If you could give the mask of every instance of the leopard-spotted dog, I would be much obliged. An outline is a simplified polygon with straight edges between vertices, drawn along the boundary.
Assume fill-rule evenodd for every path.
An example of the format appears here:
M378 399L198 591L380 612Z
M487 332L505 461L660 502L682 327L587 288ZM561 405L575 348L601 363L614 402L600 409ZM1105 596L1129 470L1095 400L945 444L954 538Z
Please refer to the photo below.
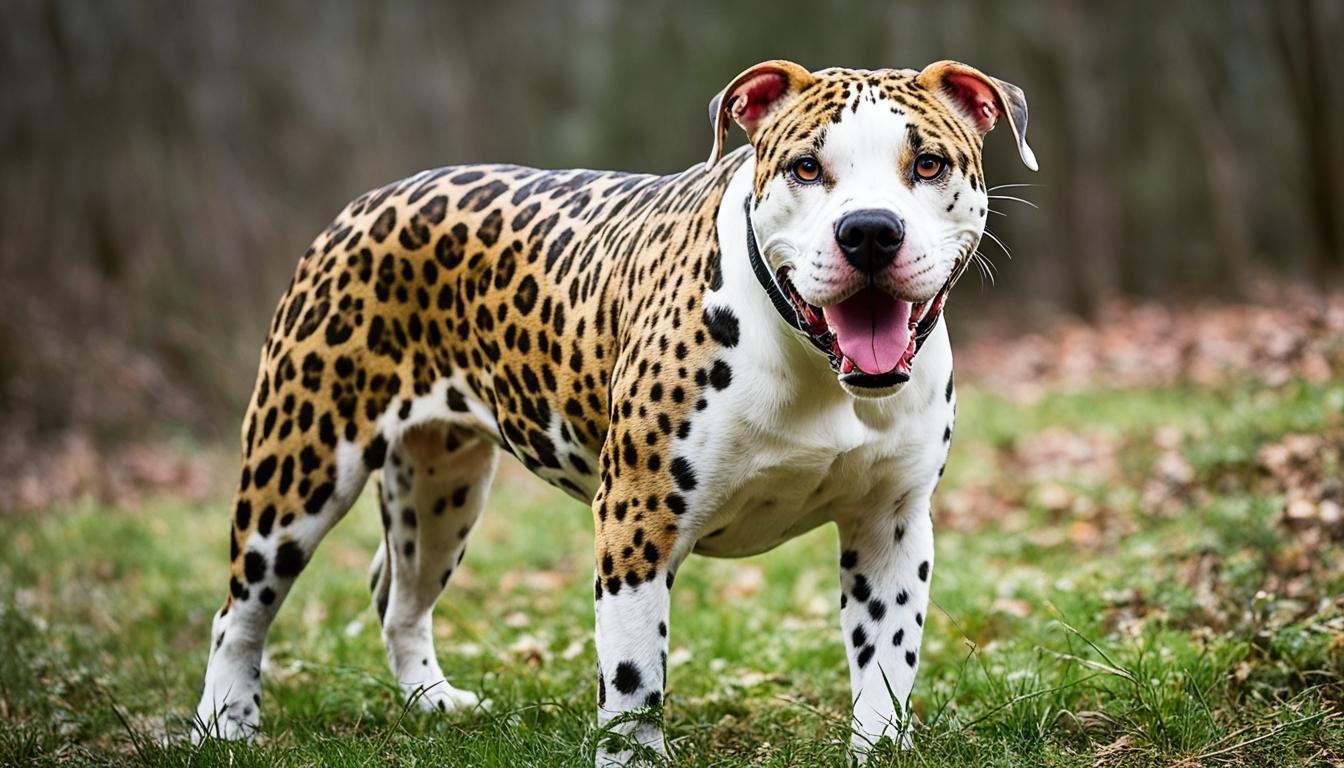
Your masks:
M502 450L593 510L598 722L663 703L673 578L690 552L730 558L762 552L828 521L840 531L841 616L853 690L852 750L860 759L883 736L908 744L906 706L915 678L934 562L929 500L946 462L957 404L943 304L981 239L989 202L981 165L982 138L1001 118L1010 125L1023 161L1034 170L1022 91L963 64L945 61L917 70L809 70L777 59L740 73L710 104L714 146L708 163L671 176L489 165L449 167L421 173L356 198L316 239L302 258L272 321L242 431L242 468L232 515L229 592L213 623L197 736L246 737L259 727L262 649L269 625L315 549L376 473L384 536L372 563L371 588L392 670L406 697L429 710L477 707L478 697L447 682L433 649L432 607L460 564ZM665 751L659 719L620 717L596 754L598 764L625 763L634 743ZM731 121L743 127L750 145L722 156Z

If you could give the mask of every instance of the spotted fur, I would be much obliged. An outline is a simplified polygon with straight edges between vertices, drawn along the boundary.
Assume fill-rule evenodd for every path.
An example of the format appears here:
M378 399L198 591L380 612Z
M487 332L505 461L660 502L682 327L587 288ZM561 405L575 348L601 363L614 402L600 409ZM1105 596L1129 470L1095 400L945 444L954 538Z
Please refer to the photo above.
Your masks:
M763 550L829 520L842 526L845 620L856 690L876 658L912 679L932 559L928 499L947 454L954 397L942 326L921 353L920 373L898 397L860 401L839 387L819 356L795 342L755 282L745 261L743 199L758 207L772 194L784 160L800 145L818 145L866 99L910 116L902 153L935 146L953 160L971 190L983 192L979 135L945 96L910 70L816 72L805 86L785 93L749 147L673 176L480 165L430 170L370 192L348 205L305 252L272 320L242 432L242 470L233 507L229 593L215 619L199 725L202 735L247 736L259 723L261 649L270 621L325 533L345 514L371 474L377 474L384 536L371 568L371 589L394 673L408 698L443 711L477 705L477 698L448 684L434 655L430 610L462 560L501 450L511 453L539 477L593 507L600 719L664 701L670 593L678 566L691 551L730 556ZM656 748L663 746L656 725L627 723L614 730ZM599 751L599 762L628 758L619 744ZM867 735L887 733L856 710L856 722Z

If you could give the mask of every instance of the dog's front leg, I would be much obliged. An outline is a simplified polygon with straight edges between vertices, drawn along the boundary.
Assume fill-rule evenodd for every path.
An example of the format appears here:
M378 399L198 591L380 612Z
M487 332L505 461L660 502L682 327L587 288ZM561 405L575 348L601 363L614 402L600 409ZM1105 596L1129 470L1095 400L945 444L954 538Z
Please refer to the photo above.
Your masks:
M598 709L598 721L603 730L596 753L597 766L625 765L638 762L641 753L667 754L662 732L662 706L666 680L670 594L675 568L676 518L656 496L626 495L619 482L608 492L599 494L595 504L597 574L595 588Z
M907 705L917 671L921 641L927 610L933 562L933 536L928 503L926 499L897 508L896 514L884 513L841 523L841 587L842 623L848 655L853 698L851 753L862 762L876 741L886 735L904 747L910 744L911 725Z

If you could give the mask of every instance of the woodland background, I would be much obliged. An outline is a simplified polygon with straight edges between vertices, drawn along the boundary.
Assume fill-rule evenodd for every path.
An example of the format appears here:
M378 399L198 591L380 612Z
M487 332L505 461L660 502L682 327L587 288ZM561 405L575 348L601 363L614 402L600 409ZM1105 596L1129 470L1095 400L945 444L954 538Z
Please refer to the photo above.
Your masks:
M477 161L676 172L704 159L711 140L704 105L731 76L758 60L786 56L809 66L918 67L938 58L958 58L1026 89L1039 175L1024 170L1005 135L989 136L986 163L992 184L1035 184L1001 190L1040 207L1000 199L990 228L1016 255L1012 262L988 237L981 250L997 265L996 287L963 288L951 317L963 334L1041 329L1065 315L1090 317L1117 295L1177 303L1192 298L1254 298L1266 279L1328 286L1344 269L1344 4L1333 0L945 2L710 1L514 0L492 3L362 3L16 0L0 4L0 432L0 452L13 459L35 441L72 432L100 444L167 424L210 439L232 439L272 309L307 243L350 198L422 168Z
M1025 89L1039 174L1023 169L1006 130L988 136L985 171L997 190L983 251L993 275L967 274L949 304L957 367L958 426L933 505L938 562L912 702L917 750L879 746L870 765L1094 768L1344 766L1344 62L1344 0L718 1L297 2L293 0L0 0L0 766L590 765L602 731L593 725L591 512L504 461L483 520L434 617L438 654L451 680L495 702L491 710L449 719L407 711L390 675L363 573L381 532L375 494L367 493L316 553L269 635L261 742L187 744L214 612L225 593L239 424L271 313L307 243L350 198L424 168L479 161L675 172L702 162L710 149L707 100L747 65L782 56L810 66L916 67L957 58ZM725 768L843 765L850 735L844 640L835 630L837 531L826 525L768 553L739 561L696 558L678 573L665 705L673 766Z

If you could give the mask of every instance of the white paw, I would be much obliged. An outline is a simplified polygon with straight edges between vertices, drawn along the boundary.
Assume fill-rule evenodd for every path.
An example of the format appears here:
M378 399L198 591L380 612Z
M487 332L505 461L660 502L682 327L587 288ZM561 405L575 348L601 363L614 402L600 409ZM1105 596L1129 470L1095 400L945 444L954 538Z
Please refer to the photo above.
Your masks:
M259 727L260 709L257 698L243 701L218 702L207 694L199 704L191 736L193 743L198 744L208 738L215 738L227 740L242 740L255 738Z
M857 730L852 733L848 756L850 765L863 765L868 762L869 754L881 739L886 738L896 742L900 750L908 750L913 748L913 742L908 729L897 730L893 727L887 727L875 733L862 733Z
M479 697L472 692L456 688L441 678L440 681L411 684L401 684L407 701L414 704L423 711L450 713L471 710L483 705Z

